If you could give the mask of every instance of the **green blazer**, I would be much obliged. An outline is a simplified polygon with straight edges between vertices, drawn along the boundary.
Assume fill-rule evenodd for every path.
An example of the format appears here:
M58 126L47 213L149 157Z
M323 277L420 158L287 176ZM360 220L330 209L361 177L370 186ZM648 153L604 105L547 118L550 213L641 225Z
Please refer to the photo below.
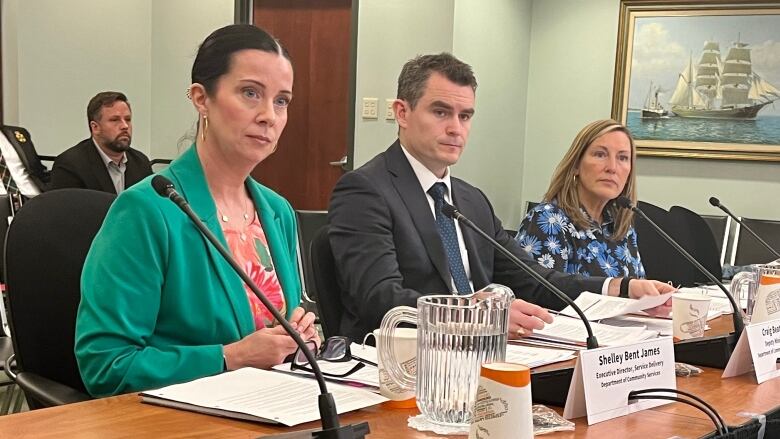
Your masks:
M247 296L242 281L176 205L155 192L148 177L121 194L113 204L89 251L82 274L82 295L76 323L75 353L84 385L93 396L103 396L161 387L223 372L223 345L237 341L255 331ZM301 289L297 261L296 223L293 210L284 198L250 178L245 183L253 199L268 241L273 262L286 299L288 314L300 303ZM160 174L169 178L210 230L227 246L196 150L194 145Z

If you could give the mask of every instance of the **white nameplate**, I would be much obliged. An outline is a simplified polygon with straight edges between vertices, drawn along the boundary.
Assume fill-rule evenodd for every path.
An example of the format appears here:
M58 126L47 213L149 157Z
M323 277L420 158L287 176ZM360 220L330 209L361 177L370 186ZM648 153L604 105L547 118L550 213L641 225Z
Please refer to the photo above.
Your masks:
M629 404L628 395L630 391L650 388L663 388L676 389L676 383L673 342L671 337L659 338L621 346L601 348L581 351L576 364L563 414L565 418L571 419L587 415L589 425L657 406L670 403L662 400L642 400Z
M756 379L758 384L773 378L780 376L780 370L778 370L778 360L780 356L780 318L769 321L747 325L742 333L725 369L722 376L724 378L736 376L755 371Z

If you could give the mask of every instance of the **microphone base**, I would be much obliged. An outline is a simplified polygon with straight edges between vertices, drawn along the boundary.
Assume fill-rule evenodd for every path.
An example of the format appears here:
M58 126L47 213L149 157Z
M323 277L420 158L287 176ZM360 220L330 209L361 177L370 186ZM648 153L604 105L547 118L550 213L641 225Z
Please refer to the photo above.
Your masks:
M735 347L738 340L738 334L732 333L727 335L704 337L676 342L674 345L675 361L687 363L699 366L709 367L721 369L725 368Z
M564 407L574 371L574 367L569 367L545 372L532 372L531 377L531 383L532 399L534 403Z
M265 435L261 438L268 439L307 439L311 438L328 439L361 439L371 432L367 421L362 423L343 426L334 429L324 430L315 429L270 435Z

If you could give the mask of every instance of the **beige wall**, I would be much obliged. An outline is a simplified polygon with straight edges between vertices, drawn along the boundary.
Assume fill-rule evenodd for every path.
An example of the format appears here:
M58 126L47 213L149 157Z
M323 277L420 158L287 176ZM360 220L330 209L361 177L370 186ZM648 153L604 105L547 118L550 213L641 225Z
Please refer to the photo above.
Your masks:
M354 166L358 167L386 148L396 139L397 127L394 121L385 121L384 116L384 99L395 99L398 74L403 63L417 55L452 50L452 39L454 0L360 0L359 5L358 45L355 113ZM378 120L363 120L360 115L363 97L374 97L379 99L380 108Z

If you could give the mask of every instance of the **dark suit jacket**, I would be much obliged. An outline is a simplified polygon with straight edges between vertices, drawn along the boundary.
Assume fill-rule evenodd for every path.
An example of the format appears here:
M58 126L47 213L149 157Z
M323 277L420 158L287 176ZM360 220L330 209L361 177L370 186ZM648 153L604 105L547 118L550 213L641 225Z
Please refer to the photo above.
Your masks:
M51 189L70 188L84 188L112 193L116 193L116 189L103 161L92 139L88 138L60 154L56 159L53 166L51 182ZM147 156L140 151L130 148L125 152L127 159L125 174L125 189L133 185L152 173L150 162Z
M329 210L329 236L342 287L342 300L345 310L341 324L341 333L359 341L365 334L378 327L384 314L390 309L398 305L416 306L416 300L423 295L450 293L451 280L445 251L426 197L397 140L390 148L356 170L344 175L334 189ZM605 278L586 278L543 268L533 261L504 230L487 198L479 189L455 177L451 178L453 202L463 214L571 297L576 297L584 290L600 292ZM560 309L565 306L555 296L518 268L469 228L461 227L469 258L471 278L476 291L494 281L514 289L516 297L550 308Z
M15 149L24 167L27 171L33 181L38 187L41 192L45 191L48 187L50 179L50 174L46 167L42 164L38 155L33 145L30 134L27 130L21 127L6 125L1 125L0 130Z

